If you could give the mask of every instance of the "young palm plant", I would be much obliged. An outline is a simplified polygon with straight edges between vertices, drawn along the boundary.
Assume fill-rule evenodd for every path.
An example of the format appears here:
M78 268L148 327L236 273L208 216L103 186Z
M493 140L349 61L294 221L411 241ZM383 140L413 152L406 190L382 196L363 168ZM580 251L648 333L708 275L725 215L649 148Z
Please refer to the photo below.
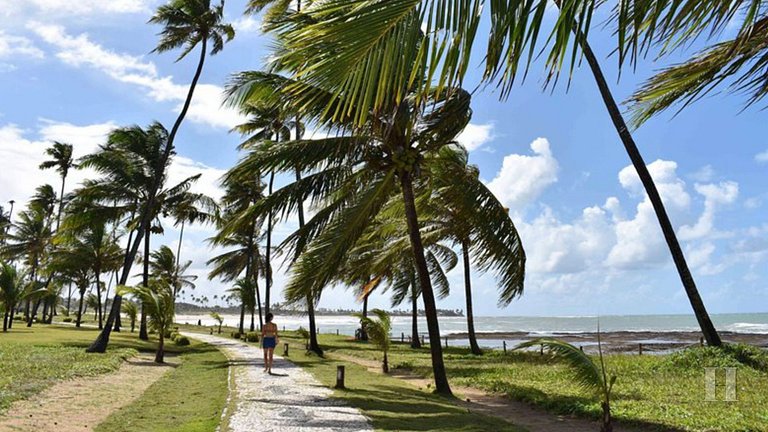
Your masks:
M23 299L25 294L23 286L23 275L17 272L16 268L5 262L0 265L0 302L3 308L3 332L6 332L12 325L15 309Z
M385 374L389 372L388 353L391 346L391 340L390 336L391 330L391 320L389 315L386 311L379 309L373 309L372 312L377 318L365 317L361 314L354 315L361 320L367 331L370 339L383 353L382 370Z
M221 328L223 324L224 320L224 318L217 312L211 312L210 315L218 324L218 334L221 334Z
M598 338L599 366L591 358L578 348L565 342L549 338L539 338L517 345L514 350L524 349L534 347L543 347L555 359L561 361L571 368L574 377L580 386L594 394L599 400L603 414L600 432L613 432L610 403L612 390L616 380L616 375L608 376L605 365L602 352L602 346Z
M149 328L158 334L158 345L155 358L155 363L164 363L164 355L165 337L172 327L174 316L174 299L171 286L161 280L151 279L148 286L124 287L120 292L133 295L136 299L142 303L146 309L149 320Z
M128 317L132 334L134 332L135 326L139 311L139 309L136 303L130 301L126 301L122 303L121 311Z

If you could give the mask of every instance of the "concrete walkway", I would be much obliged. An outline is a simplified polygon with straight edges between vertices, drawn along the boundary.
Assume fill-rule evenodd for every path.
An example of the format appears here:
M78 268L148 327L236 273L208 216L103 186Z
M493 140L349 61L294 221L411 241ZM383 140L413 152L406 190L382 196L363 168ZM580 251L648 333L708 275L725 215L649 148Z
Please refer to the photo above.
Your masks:
M363 432L374 431L369 421L356 409L346 406L337 400L331 399L331 390L323 386L309 374L285 359L275 355L272 375L264 373L263 351L255 346L237 340L202 334L184 333L188 337L197 339L217 347L230 359L230 371L234 388L230 388L231 406L233 410L230 415L228 432L329 432Z

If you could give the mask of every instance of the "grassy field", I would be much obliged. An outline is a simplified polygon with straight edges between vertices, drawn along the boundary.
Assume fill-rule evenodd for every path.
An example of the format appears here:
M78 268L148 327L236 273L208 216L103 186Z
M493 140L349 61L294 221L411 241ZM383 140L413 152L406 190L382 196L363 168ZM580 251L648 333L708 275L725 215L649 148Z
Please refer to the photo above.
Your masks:
M305 369L324 385L331 387L335 384L337 366L342 364L346 365L346 390L334 390L334 396L359 409L371 420L375 429L379 431L425 431L448 432L482 432L487 431L522 432L526 430L499 419L473 413L457 406L452 399L438 396L426 391L421 391L410 384L399 379L371 372L362 366L328 359L321 359L314 355L307 355L301 348L305 344L292 332L281 333L281 344L287 342L291 348L288 359ZM206 329L194 326L180 326L185 330L206 332ZM222 336L228 336L233 329L224 329ZM326 342L331 339L323 335L321 341Z
M605 357L609 372L618 376L614 391L613 411L615 416L621 423L648 426L652 429L698 431L768 431L768 373L739 363L732 357L706 348L682 354L662 356L641 356L613 355ZM574 383L567 368L537 353L517 353L504 355L498 351L490 351L481 357L472 356L467 349L450 347L444 353L450 381L455 385L469 386L503 394L511 398L536 404L556 413L569 414L598 419L599 406ZM720 367L737 367L737 402L705 401L705 366ZM395 344L389 358L391 366L407 369L427 378L431 373L429 349L413 350L406 345ZM372 345L351 341L347 338L321 334L320 343L332 357L334 353L380 361L381 355ZM724 371L718 377L717 395L721 400L724 396Z
M35 325L31 328L20 326L0 335L0 410L6 409L13 401L40 392L57 381L80 376L91 376L116 370L124 359L140 352L154 352L155 345L154 337L148 342L139 340L137 333L113 333L107 354L88 354L83 350L96 337L98 330L91 328L75 328L71 326ZM166 346L169 355L181 355L181 364L154 384L136 401L113 414L96 430L113 431L176 431L180 432L213 431L218 424L227 396L227 363L224 355L212 347L197 343L184 347L179 347L170 342Z
M223 408L226 402L228 388L227 359L221 352L211 346L193 342L181 356L181 364L156 382L135 402L115 412L94 430L105 432L209 432L215 430L220 421Z

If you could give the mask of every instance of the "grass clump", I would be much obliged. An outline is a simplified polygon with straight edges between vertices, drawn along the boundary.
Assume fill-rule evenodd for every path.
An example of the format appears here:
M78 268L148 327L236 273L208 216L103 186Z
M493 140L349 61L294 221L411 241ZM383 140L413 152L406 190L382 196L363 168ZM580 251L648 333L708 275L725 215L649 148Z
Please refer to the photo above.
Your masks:
M179 335L178 334L174 340L175 344L178 346L186 346L190 345L190 341L187 337Z

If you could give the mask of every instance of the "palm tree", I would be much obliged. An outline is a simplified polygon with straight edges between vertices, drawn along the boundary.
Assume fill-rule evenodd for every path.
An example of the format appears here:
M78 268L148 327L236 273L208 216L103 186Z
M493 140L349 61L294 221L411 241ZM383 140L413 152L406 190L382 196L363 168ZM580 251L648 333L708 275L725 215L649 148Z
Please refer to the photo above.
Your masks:
M0 302L3 307L3 332L6 332L12 325L14 312L17 306L22 300L24 296L23 281L23 275L17 272L16 268L5 262L0 265Z
M224 320L224 319L219 313L215 312L211 312L210 315L218 324L218 334L221 334L221 328L223 324Z
M259 168L293 172L297 170L311 174L282 188L254 207L248 215L287 214L308 199L320 206L317 214L283 243L281 249L298 258L292 266L293 276L285 291L289 301L306 301L307 296L317 299L325 286L337 276L348 252L379 212L393 196L399 196L402 201L425 307L431 341L440 341L440 335L435 302L420 232L414 193L414 182L418 180L424 155L448 144L467 124L471 115L469 94L462 90L432 92L427 99L410 98L393 108L389 114L377 116L364 128L357 128L354 136L341 136L322 139L277 143L255 149L239 163L235 170L245 176ZM437 392L450 393L439 343L430 344ZM315 89L314 94L323 93Z
M180 266L181 253L185 224L200 222L206 223L215 219L215 214L217 210L217 204L213 199L203 194L197 193L186 193L181 198L181 200L170 206L169 212L175 222L175 226L180 226L179 241L176 254L176 267Z
M157 332L159 340L155 358L155 363L164 363L164 353L165 337L166 333L170 332L174 316L174 301L172 289L168 284L160 280L152 279L148 286L125 287L122 292L131 294L137 298L146 308L149 319L149 325L152 330Z
M517 345L513 350L517 350L540 346L556 359L562 361L571 368L574 377L580 386L596 395L599 400L603 413L600 432L613 432L610 404L612 390L616 380L616 376L608 376L603 358L602 347L598 337L599 365L595 364L581 349L565 342L549 338L539 338Z
M179 265L177 258L168 246L162 245L159 250L154 251L150 254L149 265L149 275L151 278L161 280L171 286L174 298L175 299L182 290L186 288L191 289L195 288L194 280L198 279L196 275L187 275L186 272L192 263L192 261L188 261L183 264Z
M43 170L46 169L55 168L61 177L61 184L57 217L56 232L59 229L64 201L64 194L66 178L70 169L78 166L74 163L73 154L73 145L54 141L52 146L47 148L45 153L52 158L40 164L39 168Z
M432 92L433 79L438 81L438 90L461 82L468 68L472 49L476 44L477 29L485 14L481 12L486 0L475 0L457 3L450 0L427 1L395 0L382 3L377 0L365 0L352 4L329 2L314 3L304 14L310 19L281 21L275 25L282 47L275 62L299 75L301 80L285 90L304 104L314 95L302 95L306 82L334 90L334 97L326 100L328 112L336 119L349 116L359 127L392 104L400 104L410 96L408 92L396 91L406 84L415 84L411 90L423 98ZM547 84L556 83L562 66L569 57L572 72L580 51L587 61L612 121L655 211L681 280L704 336L710 345L719 346L722 342L705 308L657 189L605 80L597 60L587 42L593 11L601 2L578 0L558 0L559 19L545 20L548 0L525 1L515 0L490 7L490 33L486 45L484 81L499 83L501 97L506 99L520 73L525 77L534 55L546 50ZM714 6L720 3L709 3L700 9L700 2L686 1L683 6L665 1L633 1L621 3L615 15L620 24L618 35L621 60L627 51L655 41L656 24L664 22L659 38L665 43L674 45L677 30L682 31L684 40L697 36L708 26L708 17L714 17L716 25L724 26L739 8ZM548 22L555 22L547 39L538 37ZM411 66L415 59L423 59L423 67L413 73ZM747 17L755 18L754 2L749 2ZM638 23L633 37L626 32ZM742 31L752 32L753 27L745 24ZM548 44L543 49L535 46L542 41ZM307 67L307 59L312 59L311 67Z
M211 6L210 0L173 0L167 4L160 6L150 20L150 23L163 25L158 46L152 51L160 53L181 48L182 52L177 61L181 60L200 43L201 51L198 63L183 106L167 137L167 141L156 167L165 168L173 150L176 136L190 106L195 89L202 72L207 52L207 45L210 39L212 44L211 55L215 55L223 49L225 43L234 38L234 30L230 24L222 24L223 14L223 1L217 6ZM126 285L129 271L135 259L141 239L150 229L153 218L151 211L154 207L164 176L154 176L147 191L148 198L144 211L140 213L136 239L126 255L119 284ZM115 318L119 314L121 297L116 294L108 320L108 324L86 351L93 352L104 352L108 344L112 324Z
M248 311L251 313L251 331L254 331L254 310L256 306L256 297L255 292L257 287L256 286L252 279L242 278L236 281L233 287L226 291L241 301L241 311L239 325L239 332L244 334L244 326L245 312Z
M425 198L419 201L424 205L425 218L429 221L425 236L428 241L447 241L460 247L463 261L468 336L472 353L476 355L482 354L475 335L472 297L470 259L474 258L475 266L482 271L491 270L496 273L500 292L499 305L506 305L523 293L526 258L519 235L505 208L479 178L479 168L468 165L468 154L463 147L457 145L441 148L437 154L427 160L432 182L424 192Z
M369 317L365 317L361 314L354 315L359 318L368 332L371 341L383 352L382 369L384 373L389 373L388 352L391 346L390 331L391 333L391 320L389 315L386 311L379 309L373 309L372 312L379 319L373 319Z
M129 318L131 330L131 333L134 333L135 325L139 311L139 309L136 303L128 301L122 303L122 307L121 309L124 314Z

